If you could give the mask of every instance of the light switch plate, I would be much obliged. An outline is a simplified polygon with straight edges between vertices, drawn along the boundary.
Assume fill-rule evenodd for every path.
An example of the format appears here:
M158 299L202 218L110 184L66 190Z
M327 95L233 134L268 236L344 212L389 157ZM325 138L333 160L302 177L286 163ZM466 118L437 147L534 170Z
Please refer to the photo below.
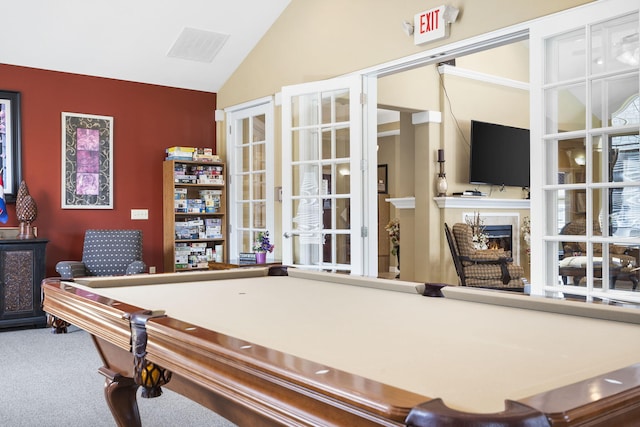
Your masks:
M131 219L134 220L148 220L148 210L146 209L131 209Z

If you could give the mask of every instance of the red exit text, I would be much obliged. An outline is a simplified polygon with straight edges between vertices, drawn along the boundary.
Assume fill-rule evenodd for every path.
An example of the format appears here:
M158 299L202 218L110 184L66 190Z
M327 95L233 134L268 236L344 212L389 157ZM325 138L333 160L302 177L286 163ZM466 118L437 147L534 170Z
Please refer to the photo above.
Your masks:
M419 33L423 34L428 32L435 31L439 29L439 17L440 9L435 9L422 13L419 17Z

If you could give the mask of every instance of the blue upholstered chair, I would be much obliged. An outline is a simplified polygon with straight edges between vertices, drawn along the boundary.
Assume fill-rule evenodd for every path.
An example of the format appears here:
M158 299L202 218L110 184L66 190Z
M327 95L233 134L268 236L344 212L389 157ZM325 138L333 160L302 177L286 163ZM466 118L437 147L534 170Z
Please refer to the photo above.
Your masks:
M142 230L87 230L84 239L82 261L61 261L56 264L56 270L64 280L76 277L91 276L105 276L138 274L146 272L146 266L142 259Z

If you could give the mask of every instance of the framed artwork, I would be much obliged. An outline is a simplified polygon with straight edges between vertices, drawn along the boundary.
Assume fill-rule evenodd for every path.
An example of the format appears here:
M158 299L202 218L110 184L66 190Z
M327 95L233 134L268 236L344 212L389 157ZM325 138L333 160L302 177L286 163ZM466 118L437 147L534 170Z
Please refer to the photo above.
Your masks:
M378 165L377 174L377 179L378 193L383 194L388 194L388 176L387 163L382 165Z
M113 209L113 117L62 112L62 209Z
M0 164L2 179L4 186L4 193L5 201L10 202L15 202L19 186L22 180L21 161L21 109L20 102L21 98L19 92L5 91L0 91Z

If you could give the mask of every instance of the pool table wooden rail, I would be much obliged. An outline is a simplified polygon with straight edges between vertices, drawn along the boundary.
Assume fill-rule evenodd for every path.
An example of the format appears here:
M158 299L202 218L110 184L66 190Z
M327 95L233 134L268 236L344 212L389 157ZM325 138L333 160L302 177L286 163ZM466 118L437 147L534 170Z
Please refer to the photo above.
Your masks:
M354 425L402 426L411 408L428 398L290 355L166 317L162 316L147 321L147 360L171 371L173 375L167 387L196 401L240 425L258 425L341 426ZM135 386L132 381L133 359L131 352L129 318L144 309L90 294L56 279L45 279L43 286L45 297L44 310L91 333L105 366L99 370L106 377L105 394L118 425L134 426L140 423L136 405L127 402L135 397ZM308 376L308 372L317 373L315 378Z
M513 402L506 402L506 411L493 414L468 414L449 408L440 399L423 396L329 367L304 359L168 317L159 312L147 322L147 360L172 372L173 376L167 387L209 408L239 425L346 426L448 426L485 426L635 426L640 418L640 364ZM145 312L143 308L98 296L59 279L44 279L43 286L45 311L79 327L91 334L104 363L100 371L106 378L105 395L119 426L141 426L135 398L138 386L133 382L130 320L135 313ZM618 378L625 384L622 392L607 382ZM593 397L593 390L600 392L601 396ZM434 367L415 367L415 369L434 369ZM409 343L405 351L412 351Z

